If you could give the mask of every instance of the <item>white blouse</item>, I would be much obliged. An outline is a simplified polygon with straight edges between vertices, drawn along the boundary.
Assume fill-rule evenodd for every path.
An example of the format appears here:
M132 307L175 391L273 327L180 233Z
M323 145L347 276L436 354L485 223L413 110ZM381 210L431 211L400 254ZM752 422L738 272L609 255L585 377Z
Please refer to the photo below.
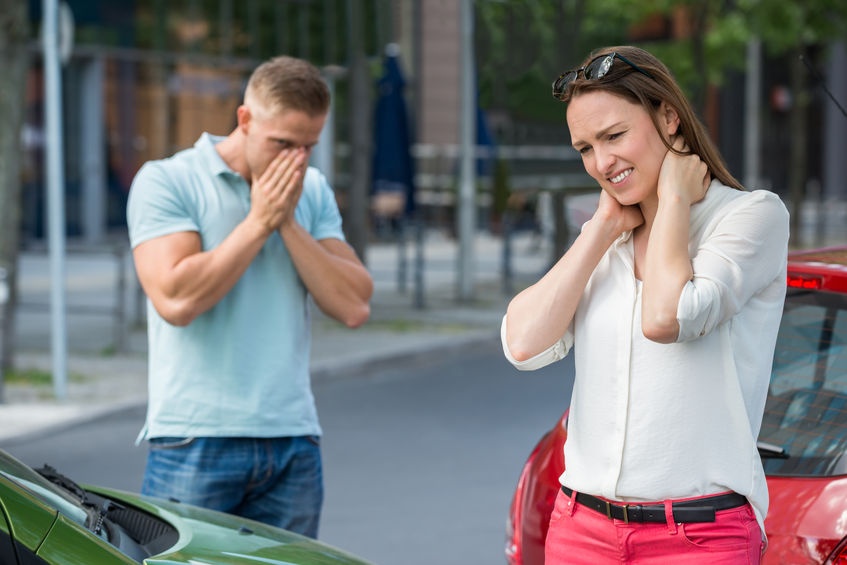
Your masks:
M573 346L576 372L565 451L566 469L560 481L574 490L621 501L655 501L712 494L730 490L747 496L762 527L768 504L767 484L756 445L769 383L774 347L785 296L789 224L787 210L777 195L768 191L739 191L713 181L703 201L692 206L689 249L695 278L682 289L677 315L681 331L675 344L662 344L645 339L641 330L641 284L634 276L631 232L624 233L605 254L591 276L567 334L547 350L521 363L509 353L505 338L506 317L500 331L506 358L519 370L534 370L564 358Z

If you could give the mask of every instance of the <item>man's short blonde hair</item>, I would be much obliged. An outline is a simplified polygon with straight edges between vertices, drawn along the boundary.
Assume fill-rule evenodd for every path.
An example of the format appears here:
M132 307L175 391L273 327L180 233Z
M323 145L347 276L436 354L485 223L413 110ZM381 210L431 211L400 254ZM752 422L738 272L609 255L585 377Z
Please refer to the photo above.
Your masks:
M265 115L276 115L284 111L291 110L301 111L311 116L319 116L327 113L330 103L330 95L328 87L317 67L304 60L288 56L278 56L263 63L252 72L246 88L244 102L255 113L259 112Z

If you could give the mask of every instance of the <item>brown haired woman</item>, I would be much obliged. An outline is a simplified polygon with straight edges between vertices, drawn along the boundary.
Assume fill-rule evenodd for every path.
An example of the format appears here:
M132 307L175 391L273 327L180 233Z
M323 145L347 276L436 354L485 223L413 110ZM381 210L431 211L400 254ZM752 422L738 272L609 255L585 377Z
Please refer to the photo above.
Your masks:
M774 192L744 190L727 170L723 160L665 65L643 49L622 46L595 51L579 68L562 74L553 84L554 96L567 104L567 121L573 146L581 155L585 169L602 188L597 210L566 253L538 282L517 295L510 303L501 328L504 354L519 370L533 370L560 359L574 348L576 375L570 411L562 487L551 520L546 547L546 563L702 563L715 564L759 563L766 543L762 525L768 504L767 484L756 449L785 289L789 214Z

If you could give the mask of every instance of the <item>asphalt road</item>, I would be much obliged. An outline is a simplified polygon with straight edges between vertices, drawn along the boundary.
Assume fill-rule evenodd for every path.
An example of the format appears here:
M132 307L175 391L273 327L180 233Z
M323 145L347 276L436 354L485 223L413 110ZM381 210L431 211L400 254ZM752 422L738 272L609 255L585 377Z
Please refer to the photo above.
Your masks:
M320 539L380 565L486 565L503 563L504 526L511 493L525 458L539 436L553 424L569 400L572 383L572 365L568 360L534 373L519 373L504 360L498 344L494 342L446 356L437 353L368 375L321 384L315 391L324 432L323 447L326 495ZM133 444L144 416L142 409L134 409L43 437L1 447L33 466L48 463L79 482L139 491L146 450Z

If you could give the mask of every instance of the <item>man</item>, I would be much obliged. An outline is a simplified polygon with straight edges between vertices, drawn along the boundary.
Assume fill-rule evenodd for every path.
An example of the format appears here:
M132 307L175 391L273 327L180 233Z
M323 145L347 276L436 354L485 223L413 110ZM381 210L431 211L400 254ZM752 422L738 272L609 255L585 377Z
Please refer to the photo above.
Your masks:
M372 278L344 238L335 197L324 177L306 161L318 140L329 108L329 92L318 70L306 61L280 56L259 66L250 77L234 131L222 138L204 133L192 148L143 166L132 183L128 204L128 225L137 275L148 298L149 402L146 424L139 437L151 443L141 492L232 513L316 537L323 493L318 421L309 376L310 338L308 295L323 312L353 329L369 319Z

